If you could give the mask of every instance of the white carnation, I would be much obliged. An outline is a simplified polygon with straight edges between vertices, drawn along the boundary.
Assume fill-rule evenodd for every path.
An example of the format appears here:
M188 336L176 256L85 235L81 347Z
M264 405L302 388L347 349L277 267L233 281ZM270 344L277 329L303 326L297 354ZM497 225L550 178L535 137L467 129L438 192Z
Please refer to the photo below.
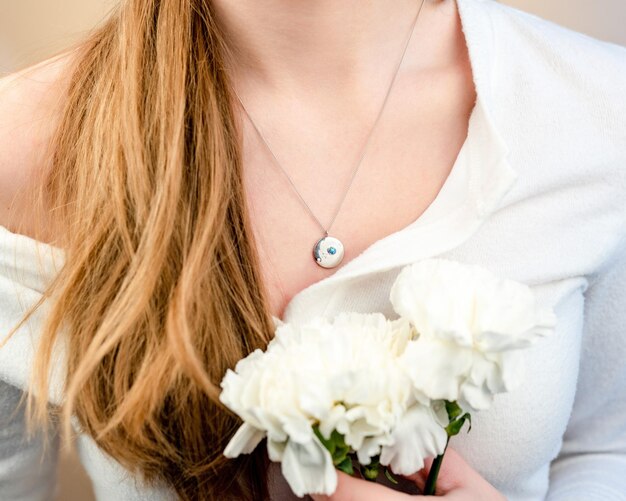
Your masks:
M370 464L373 457L396 473L407 475L423 468L425 458L442 454L446 446L448 417L444 401L457 402L464 409L483 410L490 405L494 394L512 390L521 380L520 362L523 349L553 331L556 320L553 310L539 308L532 290L526 285L496 276L486 269L434 257L407 266L401 271L391 289L390 300L400 319L388 320L380 313L343 313L331 320L319 317L305 324L285 323L274 317L276 332L266 351L256 350L226 373L222 383L221 401L243 419L244 423L231 439L224 452L228 458L251 452L266 437L269 459L281 462L282 473L296 495L319 493L330 495L336 490L337 478L332 456L322 442L337 431L362 465ZM320 439L313 427L319 428Z
M520 349L528 347L536 340L551 333L557 320L552 309L542 309L537 305L533 291L526 285L512 280L500 278L485 268L439 258L431 258L406 266L397 277L390 292L390 300L396 312L411 322L418 334L407 346L401 358L402 363L410 375L413 384L430 398L457 401L465 408L484 409L490 405L494 394L512 389L519 384L522 374L520 370Z
M415 332L406 319L388 320L380 313L360 314L343 312L332 321L320 317L306 324L280 323L266 351L257 350L238 362L234 371L229 370L223 379L220 400L245 421L226 448L225 455L231 457L250 452L266 435L268 454L273 461L281 461L283 474L297 496L316 492L330 494L336 489L336 476L331 457L313 431L312 426L317 424L322 435L328 439L334 429L344 436L345 443L355 450L360 464L366 464L386 446L388 457L406 457L409 451L397 444L405 438L395 426L403 421L408 405L426 407L416 400L409 378L397 361ZM433 434L446 433L434 417L428 422L428 412L422 412L419 430L404 425L402 430L421 436L431 443ZM421 451L440 453L443 449L435 451L430 446L410 451L416 463L422 463Z

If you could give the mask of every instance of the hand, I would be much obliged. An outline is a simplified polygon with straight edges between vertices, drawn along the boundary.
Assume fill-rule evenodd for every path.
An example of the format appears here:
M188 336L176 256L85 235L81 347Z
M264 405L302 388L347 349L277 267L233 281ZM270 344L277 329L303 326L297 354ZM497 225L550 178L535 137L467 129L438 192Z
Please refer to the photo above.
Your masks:
M477 472L457 453L449 447L446 451L437 482L436 495L447 501L471 501L479 499L483 501L506 501L505 497L501 494ZM404 501L416 497L422 497L399 492L382 485L348 475L338 470L338 484L335 493L330 496L315 494L310 495L314 501ZM413 481L419 489L423 490L433 460L429 459L422 470L404 477Z

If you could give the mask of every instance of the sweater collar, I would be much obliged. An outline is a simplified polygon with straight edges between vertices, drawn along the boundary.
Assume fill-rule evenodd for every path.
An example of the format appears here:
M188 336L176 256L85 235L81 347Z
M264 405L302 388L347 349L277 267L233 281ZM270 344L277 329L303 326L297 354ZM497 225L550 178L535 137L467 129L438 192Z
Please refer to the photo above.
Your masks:
M492 115L492 83L494 79L495 59L493 37L493 29L486 4L492 0L456 0L469 55L477 98L470 118L467 138L449 176L432 205L438 204L446 191L447 185L457 169L465 170L467 174L463 180L462 195L455 194L455 200L450 203L446 202L444 211L430 217L430 208L416 220L405 227L376 241L329 276L310 285L297 293L286 306L282 319L274 318L276 322L297 320L302 321L317 315L324 315L332 295L344 285L366 275L382 272L443 253L458 246L471 237L491 214L497 210L502 199L519 176L508 161L509 150L498 129Z

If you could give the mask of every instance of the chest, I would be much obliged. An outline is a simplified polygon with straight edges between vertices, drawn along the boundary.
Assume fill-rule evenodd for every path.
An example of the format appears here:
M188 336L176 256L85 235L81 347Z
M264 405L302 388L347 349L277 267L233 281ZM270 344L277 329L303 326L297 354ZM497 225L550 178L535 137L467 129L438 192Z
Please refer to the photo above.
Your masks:
M468 134L468 122L475 100L475 92L470 73L463 64L410 76L398 81L375 128L370 128L375 116L339 123L317 122L312 118L295 118L284 111L270 114L271 119L256 127L267 125L269 130L263 134L272 149L268 148L249 122L244 122L244 183L252 228L261 263L263 279L274 315L281 317L286 305L297 292L333 273L339 268L324 269L315 263L312 256L313 247L326 231L343 242L345 250L342 266L378 240L405 227L420 217L436 199L447 179ZM435 92L432 81L437 81L439 86Z

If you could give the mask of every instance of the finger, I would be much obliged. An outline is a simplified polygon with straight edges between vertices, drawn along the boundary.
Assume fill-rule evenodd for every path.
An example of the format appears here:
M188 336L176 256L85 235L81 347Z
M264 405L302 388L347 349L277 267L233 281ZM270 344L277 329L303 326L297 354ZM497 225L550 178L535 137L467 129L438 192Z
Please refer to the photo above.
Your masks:
M473 475L474 471L464 459L452 448L448 447L444 455L437 480L436 489L436 494L444 494L457 488L465 483L469 477ZM409 475L402 475L406 478L414 482L417 487L423 492L435 458L425 458L423 469Z
M310 494L314 501L379 501L384 499L386 501L410 501L414 498L407 494L396 491L374 482L354 477L337 470L338 478L337 490L330 496L319 494Z
M444 463L448 460L448 469L446 473L448 480L452 480L452 487L444 486L445 491L451 499L460 500L467 499L467 495L468 489L480 494L480 499L501 500L505 499L492 484L491 484L455 450L450 449L450 457L446 451ZM452 479L450 471L454 471Z

